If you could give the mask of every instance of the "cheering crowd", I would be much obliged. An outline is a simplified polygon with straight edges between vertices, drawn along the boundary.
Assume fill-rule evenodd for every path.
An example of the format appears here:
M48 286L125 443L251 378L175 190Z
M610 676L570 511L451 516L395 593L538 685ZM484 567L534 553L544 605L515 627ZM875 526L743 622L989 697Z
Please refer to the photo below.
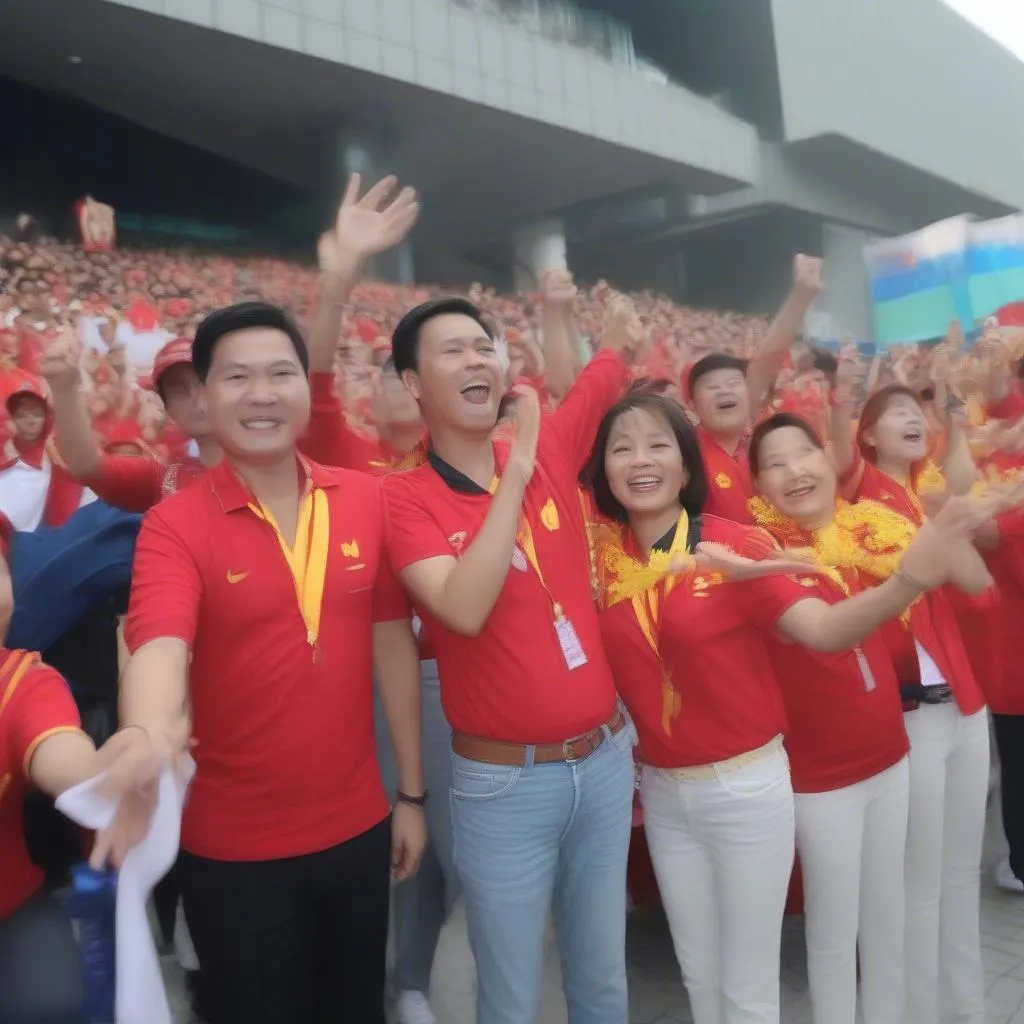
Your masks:
M162 772L195 759L172 882L196 956L190 987L196 1016L210 1024L384 1021L388 929L393 928L395 1011L400 1024L430 1024L429 983L439 932L455 898L465 899L480 1024L529 1024L537 1018L545 922L553 911L571 1024L627 1024L626 865L636 799L696 1024L778 1024L781 923L795 855L802 866L811 1000L815 1024L854 1024L858 984L864 1024L982 1024L985 1017L979 926L981 851L988 785L990 711L1001 758L1003 814L1011 854L1000 883L1024 894L1024 764L1018 751L1024 700L1012 630L1024 603L1024 397L1017 383L1017 339L991 323L970 350L956 327L942 341L864 360L852 343L831 354L800 339L805 316L824 286L820 259L795 256L792 289L770 323L684 311L657 297L627 298L603 284L582 295L564 269L549 272L530 307L477 288L467 297L360 283L368 263L406 238L418 217L418 196L387 178L365 191L355 175L318 253L318 275L280 269L240 286L231 262L211 260L197 280L164 258L112 254L94 270L69 248L15 250L11 331L37 362L6 399L14 431L0 487L5 536L70 522L96 504L142 514L123 629L118 728L94 746L63 678L31 652L4 649L0 678L0 1022L76 1021L73 938L26 848L19 807L30 787L54 795L103 772L118 814L91 847L92 862L120 864L151 826ZM155 355L150 380L174 445L117 432L135 402L102 293L136 266L133 339L156 328L140 306L185 303ZM61 322L46 301L75 275L98 295ZM97 366L113 366L123 400L96 413ZM88 344L93 326L114 338L104 355ZM0 587L8 618L17 609L6 573Z

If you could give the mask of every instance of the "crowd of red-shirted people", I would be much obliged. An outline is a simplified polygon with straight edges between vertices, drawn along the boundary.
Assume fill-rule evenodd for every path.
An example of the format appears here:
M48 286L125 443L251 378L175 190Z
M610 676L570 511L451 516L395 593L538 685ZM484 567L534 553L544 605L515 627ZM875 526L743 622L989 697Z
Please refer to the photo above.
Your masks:
M457 895L465 899L480 1024L529 1024L537 1017L545 923L553 909L570 1022L626 1024L625 934L629 840L641 803L647 846L696 1024L779 1024L779 936L796 855L802 865L811 1001L816 1024L854 1024L859 993L866 1024L984 1022L979 923L981 846L988 788L990 711L1003 767L1002 807L1010 854L996 876L1001 889L1024 894L1024 683L1012 637L1024 600L1022 335L989 322L972 347L954 323L944 339L866 356L850 338L831 351L803 337L805 318L825 285L821 259L795 255L791 289L772 319L684 308L663 296L578 285L565 267L546 270L535 295L370 281L373 258L404 242L419 216L418 195L388 178L365 189L354 175L312 268L274 259L0 239L0 385L10 433L0 474L1 539L73 523L92 504L143 514L122 637L118 730L91 743L59 678L28 651L0 651L0 824L21 829L3 791L59 793L104 771L115 814L91 854L119 865L147 832L166 777L190 750L195 766L168 896L195 948L181 951L197 1018L212 1024L383 1021L389 909L396 956L391 978L398 1024L437 1024L428 996L439 932ZM65 964L62 984L31 987L27 938L62 928L19 834L0 843L17 890L0 894L0 1021L76 1021ZM13 607L5 560L0 560L0 607Z
M280 259L154 249L87 252L80 245L52 240L25 242L0 239L0 392L4 397L37 379L39 355L48 342L67 329L87 333L83 364L90 414L98 434L109 444L132 445L159 458L180 454L187 440L167 422L149 379L152 361L161 341L193 335L196 326L207 313L235 301L258 298L287 308L300 323L307 323L317 298L317 270ZM373 399L394 327L408 307L452 290L438 287L367 281L356 286L337 351L337 377L349 420L358 429L374 436ZM638 373L678 380L686 366L707 352L725 350L743 357L754 350L768 325L765 319L733 313L690 309L652 292L632 296L654 343ZM525 379L543 379L543 359L538 338L541 322L542 293L505 294L473 283L463 292L499 324L510 346L512 360ZM587 343L599 333L607 285L601 282L578 297L575 318L580 335Z

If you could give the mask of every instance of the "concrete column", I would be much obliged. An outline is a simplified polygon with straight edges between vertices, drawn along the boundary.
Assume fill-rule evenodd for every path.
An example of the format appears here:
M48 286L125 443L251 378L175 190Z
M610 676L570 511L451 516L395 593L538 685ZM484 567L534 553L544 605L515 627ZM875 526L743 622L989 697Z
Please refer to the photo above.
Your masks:
M873 325L867 272L863 251L865 245L877 240L871 233L847 226L825 223L822 228L822 248L826 289L816 304L817 308L828 314L837 340L849 332L858 341L873 341Z
M523 226L513 231L514 267L515 289L522 291L532 291L538 289L543 272L552 269L567 269L566 239L564 222L558 218Z

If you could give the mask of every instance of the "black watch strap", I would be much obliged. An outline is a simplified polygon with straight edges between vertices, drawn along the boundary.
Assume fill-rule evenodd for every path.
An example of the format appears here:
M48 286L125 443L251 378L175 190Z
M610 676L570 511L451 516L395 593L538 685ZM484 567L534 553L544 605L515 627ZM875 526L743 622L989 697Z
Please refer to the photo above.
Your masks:
M396 802L403 803L422 808L425 807L429 793L425 790L421 796L413 796L405 793L400 790L396 792Z

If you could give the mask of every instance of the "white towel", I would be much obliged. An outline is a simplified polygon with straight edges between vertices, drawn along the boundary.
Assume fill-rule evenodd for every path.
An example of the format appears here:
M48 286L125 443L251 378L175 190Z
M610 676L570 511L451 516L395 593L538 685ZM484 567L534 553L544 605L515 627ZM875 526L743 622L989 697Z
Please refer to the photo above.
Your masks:
M179 848L182 811L188 786L195 769L191 758L185 758L186 763L177 771L165 767L158 784L158 802L148 833L127 855L118 877L116 908L116 1024L172 1024L172 1016L164 986L158 957L147 915L147 902L152 889L174 863ZM100 792L103 774L62 793L56 801L57 808L76 823L93 830L108 827L114 818L116 803Z

